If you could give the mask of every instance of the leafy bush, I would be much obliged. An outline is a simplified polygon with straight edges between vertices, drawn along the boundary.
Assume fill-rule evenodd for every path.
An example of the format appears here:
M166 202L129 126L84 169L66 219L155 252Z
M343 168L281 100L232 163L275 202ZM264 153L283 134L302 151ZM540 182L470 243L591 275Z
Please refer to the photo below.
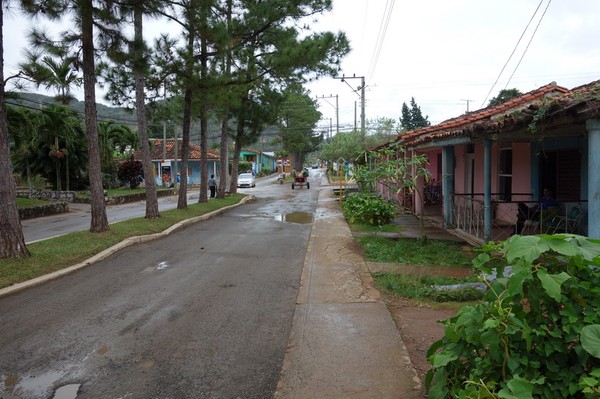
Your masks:
M445 336L429 348L428 359L433 366L426 378L430 398L598 398L600 386L600 255L600 241L574 235L514 236L502 243L486 245L474 264L486 273L492 272L490 264L502 265L496 269L498 276L504 276L504 266L511 265L510 277L501 277L490 285L483 304L475 306L465 306L452 318L445 321Z
M118 178L122 181L129 185L130 188L137 188L137 187L143 179L143 167L141 161L136 160L132 159L125 161L119 166L118 171Z
M383 225L390 222L396 216L396 209L393 203L375 194L363 192L350 194L342 204L343 212L346 219L349 223L364 223L372 225Z

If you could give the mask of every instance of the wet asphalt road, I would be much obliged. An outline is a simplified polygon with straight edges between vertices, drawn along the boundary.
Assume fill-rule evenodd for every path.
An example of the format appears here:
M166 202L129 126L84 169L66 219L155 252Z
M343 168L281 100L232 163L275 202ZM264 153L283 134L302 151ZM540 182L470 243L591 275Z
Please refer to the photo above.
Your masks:
M179 231L165 238L125 249L105 260L65 277L0 300L0 398L52 398L57 388L79 383L78 398L270 398L275 390L288 340L320 179L311 176L311 189L291 189L290 185L273 185L270 179L258 183L256 188L240 190L258 195L258 200Z

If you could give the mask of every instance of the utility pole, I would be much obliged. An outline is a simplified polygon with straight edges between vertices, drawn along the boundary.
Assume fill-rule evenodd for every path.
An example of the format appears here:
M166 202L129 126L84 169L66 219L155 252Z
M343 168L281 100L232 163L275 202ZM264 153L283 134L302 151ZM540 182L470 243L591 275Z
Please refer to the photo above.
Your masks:
M461 99L461 101L465 101L467 106L466 109L466 113L467 113L471 112L469 110L469 103L474 100L465 99Z
M318 95L316 99L325 99L335 98L336 102L336 103L334 107L336 111L336 134L339 133L339 110L338 95L336 94L335 96L330 94L329 96L325 96L323 95L319 97ZM329 101L325 101L329 104L333 106Z
M365 91L366 85L364 76L360 76L358 77L354 75L350 77L344 76L340 77L336 77L333 79L339 79L350 86L354 92L358 95L361 100L361 132L363 135L366 133L365 126ZM349 79L361 79L361 85L355 89L346 81ZM358 92L360 89L360 95Z

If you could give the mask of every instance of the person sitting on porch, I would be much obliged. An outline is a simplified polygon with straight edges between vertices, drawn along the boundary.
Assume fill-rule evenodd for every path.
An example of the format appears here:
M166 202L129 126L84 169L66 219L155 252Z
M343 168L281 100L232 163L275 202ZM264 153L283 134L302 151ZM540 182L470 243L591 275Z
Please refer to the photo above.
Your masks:
M553 208L557 207L557 205L555 199L552 194L552 191L548 188L544 188L543 190L543 194L540 198L540 202L539 205L538 210L545 210L549 208Z
M517 222L515 226L515 234L521 234L526 223L528 220L532 224L539 223L542 219L546 219L549 215L553 215L552 209L557 207L557 203L552 195L552 191L548 188L544 188L543 193L538 204L534 207L529 207L523 202L519 202L517 205L518 208L517 213Z

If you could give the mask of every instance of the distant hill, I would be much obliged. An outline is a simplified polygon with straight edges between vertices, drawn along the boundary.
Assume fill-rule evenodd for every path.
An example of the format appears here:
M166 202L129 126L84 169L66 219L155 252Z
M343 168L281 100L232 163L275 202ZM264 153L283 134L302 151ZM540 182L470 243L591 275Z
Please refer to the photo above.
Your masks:
M130 127L136 130L136 118L134 110L121 107L110 107L103 104L96 103L98 119L100 121L106 121L113 120L116 122ZM48 104L62 105L52 97L34 93L13 93L18 95L20 99L7 99L7 103L11 105L20 106L32 109L39 109ZM71 109L79 113L83 119L84 113L84 101L74 100L67 106Z
M129 126L132 130L137 131L137 127L136 116L133 109L118 107L112 107L97 103L97 113L99 121L108 121L112 120L117 123ZM52 104L63 105L50 96L34 93L17 93L13 92L10 94L18 94L19 99L7 99L6 101L9 105L20 106L35 110L39 110L45 105ZM261 137L252 146L257 149L263 151L275 151L281 149L281 145L272 143L273 139L279 134L279 129L273 125L265 129ZM208 140L209 146L219 142L220 134L220 121L214 119L209 121L208 132ZM84 117L84 101L74 100L67 106L77 112L82 120ZM200 128L199 123L192 122L190 137L190 142L199 144L199 132ZM156 125L150 124L148 133L151 138L162 138L162 124ZM168 137L173 137L172 125L168 126Z

